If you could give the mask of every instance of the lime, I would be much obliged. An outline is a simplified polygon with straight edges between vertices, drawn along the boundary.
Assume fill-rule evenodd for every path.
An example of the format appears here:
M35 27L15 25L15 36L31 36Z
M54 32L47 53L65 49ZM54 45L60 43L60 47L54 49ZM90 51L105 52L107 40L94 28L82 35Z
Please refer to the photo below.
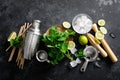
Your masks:
M97 44L101 44L101 42L95 37L94 39Z
M63 27L66 28L70 28L71 26L72 25L68 22L67 21L63 22Z
M75 46L76 46L74 41L69 41L68 44L68 49L71 50L75 48Z
M8 40L9 42L11 39L15 39L17 35L17 33L15 32L13 32L9 35Z
M101 26L105 26L105 22L106 23L104 19L100 19L99 21L98 19L98 25Z
M101 33L103 32L98 31L95 33L95 37L100 40L104 38L104 34Z
M100 27L100 31L104 34L107 34L107 29L104 27Z
M80 36L79 37L79 43L82 45L86 45L88 42L88 38L86 36L82 35Z

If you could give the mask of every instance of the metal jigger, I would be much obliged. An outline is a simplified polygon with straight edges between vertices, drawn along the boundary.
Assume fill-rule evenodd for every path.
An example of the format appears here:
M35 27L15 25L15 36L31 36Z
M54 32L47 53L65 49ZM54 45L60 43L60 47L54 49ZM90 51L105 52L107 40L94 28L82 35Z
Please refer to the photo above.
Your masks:
M42 21L38 20L34 20L32 27L30 27L27 31L25 36L24 49L24 53L23 57L26 59L32 60L31 59L33 55L34 57L34 55L37 51L40 40L40 34L41 36L40 29L40 22Z

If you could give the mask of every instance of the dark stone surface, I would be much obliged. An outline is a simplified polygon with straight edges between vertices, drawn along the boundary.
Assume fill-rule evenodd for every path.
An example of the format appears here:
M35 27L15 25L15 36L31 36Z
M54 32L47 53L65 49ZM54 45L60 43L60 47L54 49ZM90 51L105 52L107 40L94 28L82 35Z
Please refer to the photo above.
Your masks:
M7 38L12 31L14 31L18 32L19 29L21 25L25 22L32 22L32 20L36 19L40 19L42 22L41 29L43 34L46 31L49 26L57 24L61 24L63 21L67 21L71 22L74 16L80 13L85 13L92 17L93 21L96 22L99 18L104 18L107 22L105 27L108 29L108 33L105 37L105 38L117 56L120 61L120 55L119 53L120 51L120 46L119 42L120 38L120 13L120 1L118 0L0 0L0 80L120 80L120 62L119 60L116 64L112 64L109 58L103 59L103 57L100 63L102 67L101 69L97 68L91 63L89 64L87 69L85 73L81 73L79 70L82 64L81 64L76 67L72 69L67 66L69 61L65 60L58 65L54 66L52 66L46 63L40 63L34 58L33 60L26 62L25 66L23 70L19 70L15 63L15 59L13 59L13 61L9 63L7 62L10 52L5 52L5 49L8 47L9 43L7 42ZM109 36L110 33L112 33L117 37L113 39Z

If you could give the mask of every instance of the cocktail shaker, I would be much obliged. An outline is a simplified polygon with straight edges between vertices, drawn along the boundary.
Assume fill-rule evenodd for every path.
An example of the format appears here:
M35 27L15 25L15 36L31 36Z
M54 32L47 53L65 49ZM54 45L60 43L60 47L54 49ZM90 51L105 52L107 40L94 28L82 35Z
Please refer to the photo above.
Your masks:
M25 35L24 47L24 51L23 49L24 53L23 55L24 59L28 59L31 60L31 59L37 51L40 41L40 36L41 34L40 29L40 25L41 21L39 20L34 20L33 24L27 31Z

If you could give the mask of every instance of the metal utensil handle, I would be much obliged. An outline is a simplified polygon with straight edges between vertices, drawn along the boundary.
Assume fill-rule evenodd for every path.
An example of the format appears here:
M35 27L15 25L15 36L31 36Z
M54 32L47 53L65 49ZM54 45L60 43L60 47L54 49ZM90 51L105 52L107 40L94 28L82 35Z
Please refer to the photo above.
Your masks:
M82 66L80 70L82 71L80 72L85 72L88 64L89 60L86 59L86 60Z

